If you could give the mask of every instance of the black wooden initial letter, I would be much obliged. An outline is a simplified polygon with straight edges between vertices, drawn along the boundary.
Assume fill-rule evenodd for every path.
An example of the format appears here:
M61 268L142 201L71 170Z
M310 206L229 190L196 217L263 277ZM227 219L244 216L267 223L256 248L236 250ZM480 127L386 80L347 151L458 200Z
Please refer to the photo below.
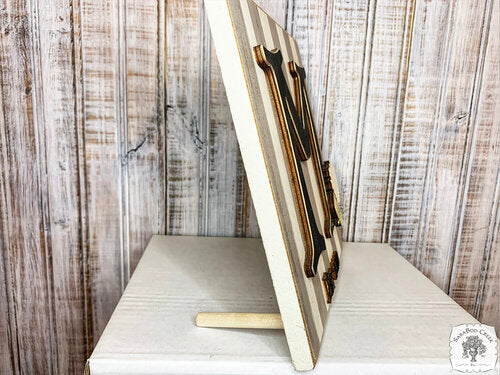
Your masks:
M289 89L282 68L283 57L279 50L268 51L263 45L253 47L258 65L265 71L269 87L271 91L273 100L280 125L292 179L296 201L300 215L301 226L305 242L306 252L304 270L308 278L316 275L320 254L326 249L325 238L318 228L305 180L301 162L309 159L312 155L316 164L317 153L315 139L310 135L309 111L307 98L304 98L301 86L305 77L305 71L294 63L290 63L290 70L296 82L296 88L297 108ZM321 169L319 166L319 177L322 182Z

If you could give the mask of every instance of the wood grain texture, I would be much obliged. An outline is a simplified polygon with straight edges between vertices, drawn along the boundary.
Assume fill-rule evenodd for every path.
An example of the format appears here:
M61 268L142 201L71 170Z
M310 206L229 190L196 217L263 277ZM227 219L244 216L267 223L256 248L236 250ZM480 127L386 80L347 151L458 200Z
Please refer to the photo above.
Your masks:
M416 264L429 278L442 288L447 289L450 269L450 249L454 238L460 199L467 173L464 167L464 158L470 151L470 143L474 130L471 126L470 117L473 107L473 95L477 88L476 72L482 59L483 27L477 27L477 18L489 22L483 17L488 9L487 2L475 1L468 2L458 1L450 11L451 19L448 50L442 68L440 95L434 105L434 142L431 146L426 179L427 185L424 191L425 207L421 214L419 246L416 255Z
M257 237L259 232L203 7L202 1L76 0L15 0L0 4L0 341L0 373L27 374L46 373L81 374L84 360L93 348L152 233L199 234ZM256 2L297 39L307 75L308 89L325 160L331 159L340 181L341 201L347 221L343 234L347 240L388 242L472 314L500 330L499 264L500 128L500 8L499 0L461 1L289 0L261 1Z
M419 243L421 215L422 207L425 207L424 192L426 183L427 167L432 145L436 139L434 127L440 122L434 120L436 102L441 94L443 77L442 66L445 60L449 42L447 36L452 4L446 2L436 1L434 2L417 2L415 10L409 69L406 86L406 94L403 100L402 126L399 151L396 164L396 172L392 213L388 239L390 244L410 260L415 262Z
M125 39L125 52L122 56L124 68L122 74L125 87L121 89L125 96L123 100L126 105L126 112L123 117L126 122L121 161L123 170L122 179L123 189L126 193L127 201L123 202L127 220L123 228L130 259L127 278L134 269L152 235L165 232L165 167L164 158L165 152L164 71L164 10L156 0L144 1L140 0L132 1L128 0L123 7L125 27L122 31ZM146 201L143 196L149 197Z
M12 240L8 234L9 224L7 213L7 197L10 197L11 189L7 181L5 171L9 169L10 160L7 150L10 140L7 131L9 122L13 116L8 114L12 109L11 105L6 105L4 95L10 91L18 89L17 84L11 88L8 87L14 84L12 74L5 69L8 61L4 55L12 43L8 36L9 32L17 29L12 21L16 19L17 9L10 9L0 16L2 28L0 43L0 63L2 68L0 72L0 98L1 102L0 109L0 166L1 170L0 189L0 216L1 220L0 233L0 274L0 297L2 302L0 308L0 326L2 334L1 341L1 355L0 370L6 373L19 374L20 369L19 364L17 323L15 311L15 304L12 273L10 252ZM7 115L3 111L7 109Z
M459 201L464 179L463 161L470 143L469 118L475 84L475 74L480 57L482 30L473 19L483 19L486 4L474 2L451 3L441 9L446 15L446 26L441 47L437 52L439 57L416 69L410 64L408 81L416 97L406 96L405 105L405 115L403 122L402 143L418 143L417 154L404 156L411 160L415 160L417 166L399 164L399 179L396 184L396 189L400 189L407 172L411 173L410 181L416 181L413 185L411 202L417 209L418 225L412 226L413 240L406 244L414 246L411 257L416 265L432 280L439 286L446 289L451 268L450 262L451 248L453 242ZM429 8L417 8L415 30L413 41L411 55L425 56L430 49L424 41L429 39L421 31L436 25L427 25L428 16L423 27L417 27L420 17L430 12L438 14L432 7L432 3L428 3ZM394 227L396 232L404 228L405 224ZM434 79L422 80L422 73L427 77L437 77ZM396 206L401 202L402 198L396 198Z
M205 47L210 50L209 69L209 97L207 122L208 126L207 132L206 167L204 178L206 182L206 195L203 200L206 204L206 211L203 216L205 230L199 234L226 236L235 236L238 232L243 230L245 223L244 219L245 211L249 207L244 205L247 192L244 170L228 103L217 58L211 39L208 39L209 44Z
M123 112L127 110L120 91L123 84L122 64L119 53L123 53L123 40L120 36L119 21L123 11L118 3L85 0L80 3L81 24L82 71L83 93L84 131L85 144L84 148L87 222L89 265L93 339L97 340L102 332L122 292L128 275L129 261L123 226L127 219L124 207L126 200L123 190L121 160L123 154L122 139L124 131Z
M34 95L37 111L36 122L38 130L39 158L44 161L41 182L42 194L45 198L43 210L46 217L45 228L47 245L50 250L47 268L51 271L52 305L53 313L52 317L54 329L53 344L54 361L53 368L55 373L74 373L83 371L81 360L87 353L86 343L87 339L86 322L83 306L84 296L84 283L81 259L82 245L80 232L81 226L79 211L80 206L79 175L76 120L74 71L72 54L73 48L72 17L71 2L61 0L45 5L40 2L32 2L32 36L34 41L34 69L36 76Z
M0 282L0 301L3 301L0 305L0 332L2 332L2 339L0 342L0 373L11 374L17 374L18 367L17 348L13 347L13 345L16 341L17 337L17 332L12 330L9 324L10 320L9 313L9 309L12 305L12 301L8 299L7 290L5 266L2 253L0 251L0 271L1 275ZM4 245L2 240L0 238L0 247Z
M2 114L1 141L2 195L0 199L2 226L3 259L9 305L11 362L16 373L40 373L56 371L57 355L55 344L55 316L52 284L53 276L50 260L51 246L47 207L45 141L39 137L43 130L39 128L43 104L40 100L40 54L38 34L32 27L38 27L36 12L26 1L15 1L8 4L1 13L2 34L0 50Z
M455 245L455 252L449 290L450 295L469 311L471 311L483 321L494 325L500 315L499 304L499 255L498 236L499 214L498 207L500 155L498 151L500 146L500 107L498 100L500 89L497 76L500 66L500 40L497 36L500 32L500 10L498 2L490 2L485 10L485 21L483 25L482 57L477 74L477 93L474 97L470 119L471 134L470 139L470 152L466 156L464 189Z
M201 2L195 1L179 1L167 1L166 11L166 118L168 126L166 136L166 166L167 172L166 191L167 207L166 211L167 233L172 234L198 234L200 194L200 161L204 147L204 141L200 133L200 124L202 111L201 104L201 84L206 78L206 73L202 77L200 58L203 46L200 36L202 17Z
M474 310L468 304L461 302L468 310L473 312L481 321L496 327L496 332L500 332L500 208L500 142L500 87L498 75L500 68L500 8L500 2L496 1L491 5L490 23L486 25L488 34L484 61L482 83L478 101L478 113L477 118L479 131L477 136L478 144L475 149L478 156L472 166L470 190L473 194L467 206L471 212L475 212L482 222L489 220L486 240L484 241L483 260L481 269L479 291L475 298ZM477 242L465 244L464 249L476 248ZM484 233L484 229L477 220L473 225L480 231ZM469 261L459 259L454 264L463 266ZM492 205L488 218L481 213L488 212L488 204ZM466 281L468 286L463 289L473 289L474 285ZM496 184L493 190L493 180ZM480 192L484 187L486 192ZM481 209L486 206L486 210ZM476 255L472 253L472 258Z
M357 127L351 124L358 124L358 117L360 106L360 95L363 79L363 68L367 35L372 35L367 31L372 15L369 1L340 1L334 3L331 24L331 44L327 62L328 78L325 84L325 111L322 124L318 124L322 138L322 149L325 160L330 160L338 178L341 198L340 203L342 207L344 218L349 219L344 226L344 238L351 239L351 222L350 218L351 206L351 194L353 186L354 163L357 133Z
M350 236L355 241L381 242L383 238L384 222L384 210L390 182L392 163L393 149L398 140L400 124L395 121L400 83L400 75L405 63L403 56L407 55L405 50L408 46L405 42L405 29L407 18L412 18L412 1L377 1L374 5L371 23L370 39L365 40L368 46L365 50L365 64L361 92L359 122L354 164L353 186L351 196L351 215Z

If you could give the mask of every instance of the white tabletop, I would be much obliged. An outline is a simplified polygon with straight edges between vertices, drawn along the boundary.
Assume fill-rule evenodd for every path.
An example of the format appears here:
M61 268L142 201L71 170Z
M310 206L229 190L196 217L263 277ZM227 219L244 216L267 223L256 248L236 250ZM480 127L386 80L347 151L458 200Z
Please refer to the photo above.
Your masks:
M113 374L276 374L294 373L283 331L197 328L193 321L199 311L240 312L278 312L261 240L250 239L156 236L151 241L89 361L90 375ZM450 374L449 341L451 327L464 323L478 323L473 318L389 246L380 244L346 243L341 262L341 270L318 363L312 374Z

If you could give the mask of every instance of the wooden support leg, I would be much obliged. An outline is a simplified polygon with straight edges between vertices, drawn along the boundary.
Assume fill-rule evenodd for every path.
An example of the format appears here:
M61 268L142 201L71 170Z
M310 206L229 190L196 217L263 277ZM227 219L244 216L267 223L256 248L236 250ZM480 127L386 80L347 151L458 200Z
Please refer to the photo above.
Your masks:
M280 313L231 313L209 312L201 312L197 314L195 322L198 327L221 328L233 328L256 329L283 329L283 324Z

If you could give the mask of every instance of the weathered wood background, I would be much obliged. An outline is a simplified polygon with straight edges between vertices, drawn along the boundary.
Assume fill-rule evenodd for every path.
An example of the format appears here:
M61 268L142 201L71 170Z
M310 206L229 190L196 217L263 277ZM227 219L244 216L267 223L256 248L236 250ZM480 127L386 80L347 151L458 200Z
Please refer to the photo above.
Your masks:
M80 374L151 234L160 233L258 237L258 230L206 17L199 0L113 0L1 0L0 7L0 374ZM343 208L348 222L344 229L345 240L388 242L475 317L500 329L499 167L500 163L500 0L259 0L260 4L298 39L309 78L309 87L324 157L333 161L341 183Z

